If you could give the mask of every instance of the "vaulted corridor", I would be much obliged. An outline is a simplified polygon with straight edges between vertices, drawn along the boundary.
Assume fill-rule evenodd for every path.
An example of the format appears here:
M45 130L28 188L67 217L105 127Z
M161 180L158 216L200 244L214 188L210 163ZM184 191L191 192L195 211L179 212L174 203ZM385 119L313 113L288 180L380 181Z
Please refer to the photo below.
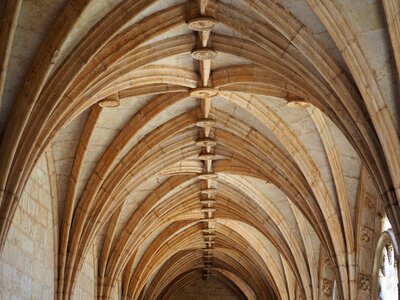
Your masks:
M307 300L398 299L398 277L400 225L400 0L5 0L0 3L0 65L0 299L96 299L185 300L208 299L231 300Z

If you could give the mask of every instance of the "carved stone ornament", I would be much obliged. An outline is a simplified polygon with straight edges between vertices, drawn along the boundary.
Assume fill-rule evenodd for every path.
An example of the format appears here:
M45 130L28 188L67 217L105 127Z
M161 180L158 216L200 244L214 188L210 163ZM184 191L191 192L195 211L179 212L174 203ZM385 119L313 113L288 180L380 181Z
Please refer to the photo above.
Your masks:
M373 231L370 229L366 227L362 227L361 230L360 234L360 238L362 242L367 243L371 242L373 237Z
M328 296L328 297L332 296L333 288L333 283L332 281L327 279L323 279L322 286L322 291L323 295Z
M217 57L217 53L216 51L212 49L207 47L202 47L204 48L198 48L193 50L191 54L193 59L200 60L211 60Z
M118 95L114 94L115 95L110 95L110 96L103 99L98 102L98 104L100 107L107 108L114 108L119 106L120 105L120 101Z
M325 265L331 270L333 269L333 265L331 260L328 254L325 254L324 256L324 260L323 260Z
M216 201L215 199L203 199L199 201L201 202L200 203L203 205L214 205Z
M374 209L375 207L376 199L372 195L367 193L364 198L364 200L366 207L370 210Z
M201 210L201 212L206 213L212 213L216 211L216 209L212 207L202 207Z
M360 292L364 293L365 294L369 294L371 290L371 282L370 277L364 274L360 274L359 277L359 288Z
M198 159L201 160L207 161L208 160L214 160L216 157L217 156L213 153L201 153L198 155Z
M196 140L196 145L202 147L215 146L216 144L216 140L212 138L208 138L209 137L205 138L200 138Z
M196 123L196 126L201 128L208 127L214 127L216 123L216 121L214 119L210 118L201 118L203 119L199 119Z
M188 28L195 31L207 31L211 30L217 26L218 22L215 18L207 16L203 16L201 17L195 18L190 20L187 24Z
M295 100L292 100L287 102L287 106L290 108L300 109L301 108L306 108L310 106L310 104L305 101L297 100L299 101Z
M214 88L208 87L199 87L201 88L196 88L192 89L191 94L192 97L199 98L205 98L214 97L218 95L218 90Z
M203 180L214 179L215 179L219 176L215 173L202 173L198 175L198 178Z
M214 188L205 188L207 189L203 189L201 190L201 194L205 194L209 196L210 197L215 196L216 193L217 195L218 190Z

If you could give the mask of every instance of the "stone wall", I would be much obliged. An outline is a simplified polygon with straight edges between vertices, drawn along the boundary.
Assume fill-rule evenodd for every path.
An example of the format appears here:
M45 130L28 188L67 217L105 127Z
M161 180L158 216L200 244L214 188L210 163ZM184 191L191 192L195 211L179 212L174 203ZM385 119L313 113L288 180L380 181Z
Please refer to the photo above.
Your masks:
M52 204L48 171L45 157L43 155L33 170L24 191L20 202L16 210L14 217L0 261L0 299L54 299L55 275L55 255Z
M56 271L55 264L56 259L55 236L52 201L51 196L49 175L45 155L42 155L34 169L27 183L14 217L0 261L0 299L54 299ZM87 255L74 287L72 299L95 299L95 291L94 252L92 247Z
M211 278L207 281L201 280L189 286L184 289L176 296L175 300L201 300L205 299L214 300L236 300L240 299L233 291L224 284L215 278Z

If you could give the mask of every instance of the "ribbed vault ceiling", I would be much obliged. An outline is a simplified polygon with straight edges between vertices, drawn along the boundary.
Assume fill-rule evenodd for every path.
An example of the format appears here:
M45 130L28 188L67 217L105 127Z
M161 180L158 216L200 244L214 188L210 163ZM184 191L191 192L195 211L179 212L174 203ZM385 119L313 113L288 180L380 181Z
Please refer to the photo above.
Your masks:
M4 93L2 113L10 116L4 130L0 171L2 244L20 195L36 161L44 152L53 160L55 184L52 189L57 198L60 228L58 270L59 299L69 299L90 247L95 244L98 261L98 296L107 299L118 284L127 299L171 299L186 286L211 276L223 282L244 299L322 299L319 278L324 262L331 266L331 279L336 282L340 299L350 299L356 292L354 274L360 191L381 199L395 232L399 230L399 147L396 123L398 112L387 89L390 79L380 80L373 71L378 62L370 57L371 47L360 53L360 45L349 42L350 27L341 23L340 4L334 6L332 1L231 1L223 0L177 1L134 0L114 1L71 0L48 6L37 4L44 17L30 24L41 44L31 70L23 62L19 65L27 70L26 84L18 88L18 77ZM389 34L382 45L388 51L399 42ZM29 9L25 7L26 20L34 19ZM21 48L27 62L33 55ZM60 12L55 22L48 16ZM24 36L19 28L16 42Z

